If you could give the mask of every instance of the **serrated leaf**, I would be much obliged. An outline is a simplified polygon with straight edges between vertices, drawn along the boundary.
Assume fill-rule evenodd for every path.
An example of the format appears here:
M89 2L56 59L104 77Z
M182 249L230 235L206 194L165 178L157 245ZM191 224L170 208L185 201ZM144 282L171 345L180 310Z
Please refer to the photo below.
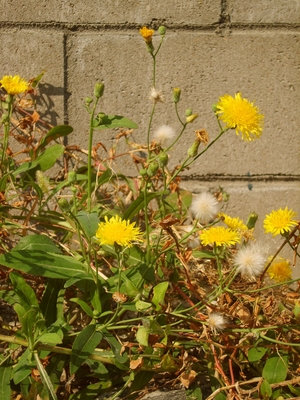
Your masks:
M286 378L288 369L287 366L288 357L286 356L273 356L269 358L268 358L263 369L262 374L263 378L265 378L270 384L275 383L283 382Z
M73 344L72 349L70 368L70 373L74 374L78 369L85 361L89 355L93 352L102 339L102 334L96 330L96 325L92 324L85 327L76 338Z
M127 118L117 115L104 115L102 114L100 119L94 128L96 130L100 130L116 128L124 128L137 129L138 125L134 122Z
M156 307L156 311L157 311L161 310L165 295L168 288L169 283L167 282L161 282L154 287L153 290L154 296L153 294L152 302Z
M10 268L25 272L37 276L42 276L50 278L57 278L66 279L73 278L93 280L92 275L90 275L84 271L84 267L81 262L72 257L59 254L50 253L39 251L33 251L22 250L18 251L14 251L0 255L0 264L4 265Z

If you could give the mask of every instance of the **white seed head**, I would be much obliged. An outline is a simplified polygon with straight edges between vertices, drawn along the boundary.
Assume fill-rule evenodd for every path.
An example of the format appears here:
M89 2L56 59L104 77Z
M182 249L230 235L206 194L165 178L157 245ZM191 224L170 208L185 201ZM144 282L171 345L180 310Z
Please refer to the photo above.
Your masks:
M167 125L161 125L153 134L154 139L161 143L161 144L167 141L169 141L175 137L175 132L173 128Z
M242 276L245 276L253 280L263 272L265 265L266 258L260 246L256 243L252 243L245 246L240 249L237 253L234 258L234 263L237 267L237 272L241 273Z
M204 223L208 222L214 218L218 213L219 208L219 204L217 200L213 195L208 192L204 192L199 195L195 196L192 201L190 208L190 210L194 217L200 221L200 222Z
M153 87L151 90L150 95L150 99L154 101L155 103L160 102L164 102L165 98L162 92L158 90Z
M210 327L214 332L218 330L223 330L226 326L227 324L227 320L222 314L214 312L214 313L209 314L208 323Z

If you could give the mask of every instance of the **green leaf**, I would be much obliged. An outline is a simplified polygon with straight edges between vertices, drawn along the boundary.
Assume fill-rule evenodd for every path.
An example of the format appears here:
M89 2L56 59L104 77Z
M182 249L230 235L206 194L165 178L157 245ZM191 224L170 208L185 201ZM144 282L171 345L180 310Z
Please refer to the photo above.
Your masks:
M44 137L41 141L37 149L37 153L38 152L44 149L44 147L52 141L58 139L59 137L63 137L68 135L73 132L73 128L71 126L67 125L58 125L51 129Z
M140 345L147 347L148 346L148 342L150 331L150 329L143 326L140 326L136 334L136 339Z
M18 243L12 250L13 251L26 250L31 251L35 251L42 250L43 252L56 253L61 253L61 251L52 241L48 236L39 234L32 234L34 235L29 235L22 237Z
M9 358L0 363L0 399L3 400L10 400L11 398L11 393L10 382L12 371L12 365Z
M202 400L203 398L202 392L200 386L199 388L199 384L197 382L193 382L185 392L186 396L186 400Z
M10 273L10 279L14 288L16 294L17 294L20 303L25 310L30 310L34 304L37 308L38 306L38 301L36 297L35 293L32 288L28 285L23 277L14 271Z
M58 317L58 310L57 305L59 298L60 291L63 289L64 280L60 279L52 279L48 278L41 302L40 303L40 308L43 315L45 319L46 326L48 326L55 322Z
M15 177L22 173L27 172L32 169L37 167L38 166L38 162L36 161L29 161L31 162L26 162L22 163L20 167L13 171L12 175Z
M155 373L156 372L148 371L139 371L134 377L134 379L130 386L130 391L133 392L141 390L149 383Z
M43 366L38 356L38 354L39 353L35 352L33 354L36 362L37 368L39 372L41 380L49 393L52 400L57 400L57 397L55 393L54 388L49 376ZM45 398L44 396L41 398Z
M112 387L112 383L113 382L108 379L101 381L94 384L91 384L76 393L72 394L69 399L72 400L94 400L99 397L99 393Z
M71 359L70 366L70 373L74 374L78 369L85 361L89 355L93 352L102 339L102 334L96 330L96 325L92 324L85 327L76 338L73 344L72 349Z
M84 231L87 236L90 237L94 236L98 227L99 221L98 214L96 213L88 213L84 211L80 211L76 216L76 217Z
M50 278L56 278L67 279L73 277L80 279L93 280L92 276L85 272L84 267L81 262L72 257L63 255L38 251L33 251L21 250L19 251L14 251L0 255L0 264L4 265L10 268L25 272L37 276L42 276Z
M161 310L162 306L160 306L164 303L164 299L169 283L167 282L161 282L154 287L153 292L154 294L152 299L152 303L156 306L156 311L157 311Z
M27 348L24 353L23 353L19 359L17 364L14 369L12 377L15 384L17 385L25 379L31 372L32 368L34 368L36 364L32 362L32 354L29 348Z
M138 312L145 312L149 311L149 310L152 306L152 304L141 300L137 300L135 304L135 307Z
M41 343L53 345L61 344L62 342L61 336L56 333L51 333L45 332L47 333L44 333L37 338L36 343Z
M92 318L94 317L93 312L93 311L88 304L84 301L80 299L76 298L72 298L69 300L79 305L82 309L88 316Z
M134 122L127 118L117 115L106 115L102 113L100 113L94 124L94 129L99 130L109 129L116 128L127 128L134 129L138 128L138 125Z
M288 367L287 369L288 356L271 356L266 362L262 372L262 375L270 384L283 382L286 379Z
M259 390L261 395L263 396L261 397L265 400L269 399L272 394L272 389L270 385L267 380L264 379L261 385Z
M249 348L248 354L248 358L249 362L254 362L258 361L264 356L267 351L267 348L263 347L254 347L250 349Z
M126 351L121 354L121 350L122 346L120 342L116 339L116 337L106 330L104 330L102 331L103 335L103 339L104 339L108 342L111 347L111 349L118 363L123 364L128 360L128 356Z
M55 163L58 159L64 152L64 146L63 146L59 144L56 144L46 149L35 161L39 165L40 165L41 170L44 171L49 170Z

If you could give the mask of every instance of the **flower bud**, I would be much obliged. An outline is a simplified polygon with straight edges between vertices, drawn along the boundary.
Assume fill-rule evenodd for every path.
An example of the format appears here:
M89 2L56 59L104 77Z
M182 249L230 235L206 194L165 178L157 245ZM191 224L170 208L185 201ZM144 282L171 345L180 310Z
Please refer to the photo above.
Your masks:
M186 117L188 117L192 115L192 110L191 109L187 109L185 112Z
M193 114L191 115L186 117L186 123L190 123L194 121L198 116L198 114Z
M166 27L164 26L160 26L158 29L159 34L163 37L165 35L166 31Z
M146 45L148 52L152 54L154 51L154 47L152 41L148 42L146 42Z
M67 178L69 183L74 183L76 181L77 177L77 175L75 171L71 171L68 173L68 177Z
M155 175L159 167L159 165L157 161L152 161L149 165L147 169L147 175L150 177L156 176Z
M248 217L248 219L246 223L248 229L253 229L255 226L256 222L258 218L258 214L254 212L251 212Z
M187 151L189 157L194 157L198 154L198 150L200 143L198 140L194 142L192 146L188 149L188 153Z
M2 124L6 124L9 123L9 115L7 114L2 114L1 121Z
M216 113L218 110L218 105L217 104L213 104L212 107L213 112Z
M104 84L102 83L97 82L95 85L94 90L94 94L96 98L99 98L103 96L104 90Z
M159 164L162 166L166 166L168 162L169 158L167 153L163 152L161 152L158 157Z
M139 173L142 177L146 176L147 174L147 170L148 169L144 168L140 170Z
M67 212L66 213L70 211L70 206L68 202L65 198L61 198L58 200L58 204L60 208L63 212Z
M179 102L181 93L181 89L179 88L174 88L173 91L173 101L175 104Z
M93 102L93 98L89 97L87 97L86 96L85 101L86 106L88 106Z

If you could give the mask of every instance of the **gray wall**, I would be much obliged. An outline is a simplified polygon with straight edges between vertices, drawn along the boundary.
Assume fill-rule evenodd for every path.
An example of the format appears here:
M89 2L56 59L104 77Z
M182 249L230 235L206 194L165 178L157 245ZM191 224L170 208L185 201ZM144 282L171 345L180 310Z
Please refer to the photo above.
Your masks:
M167 98L166 103L158 105L153 127L166 123L178 128L171 99L172 87L179 87L183 90L179 108L182 115L187 107L200 114L198 120L189 125L185 135L171 155L173 160L178 161L185 157L187 149L193 141L195 129L206 128L212 139L219 132L211 107L222 94L241 91L243 96L255 101L265 116L264 134L259 141L245 143L231 131L187 172L182 184L196 193L207 188L223 187L231 196L227 212L245 218L250 211L258 211L260 230L265 214L280 207L291 207L300 214L299 194L300 136L300 70L300 0L136 0L59 0L2 0L0 6L0 45L1 53L0 74L19 74L27 79L38 75L43 69L47 70L40 90L46 119L52 124L69 123L75 128L74 136L69 139L69 143L78 143L86 148L88 116L83 106L84 97L91 95L96 81L104 81L106 90L100 107L107 113L120 113L134 120L140 126L134 137L139 142L145 142L147 124L151 105L148 98L151 85L151 58L138 31L143 24L154 29L163 24L168 28L165 41L157 60L157 87L163 90ZM109 145L114 133L109 131L95 139ZM158 34L154 39L154 45L159 41ZM271 244L279 241L270 239ZM124 161L123 170L128 164Z

